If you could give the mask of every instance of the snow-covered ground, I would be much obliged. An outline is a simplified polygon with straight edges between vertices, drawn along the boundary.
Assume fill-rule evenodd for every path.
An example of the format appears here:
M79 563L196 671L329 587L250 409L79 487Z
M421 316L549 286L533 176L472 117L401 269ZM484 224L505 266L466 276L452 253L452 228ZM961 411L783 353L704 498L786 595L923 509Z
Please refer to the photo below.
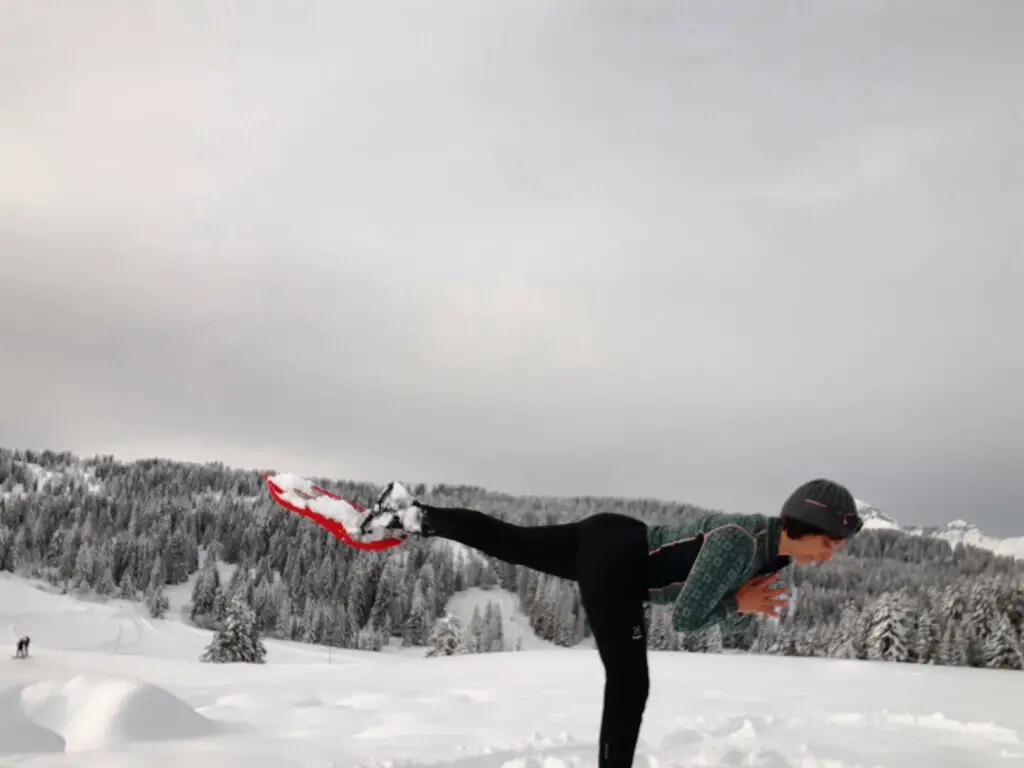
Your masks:
M0 661L0 764L7 766L86 766L156 768L179 766L267 768L285 766L488 768L558 768L596 765L594 741L600 713L602 670L592 648L560 649L533 638L524 651L427 659L419 648L378 653L345 651L267 640L267 665L206 665L197 661L212 635L184 624L172 611L167 620L151 620L135 605L81 601L0 572L0 634L13 653L17 636L32 636L32 657ZM639 766L742 766L818 768L942 768L1007 768L1024 764L1024 673L857 662L748 656L651 653L653 688L641 738ZM501 599L507 628L527 627L514 619L514 597L476 589L454 598L451 609L468 620L473 605Z

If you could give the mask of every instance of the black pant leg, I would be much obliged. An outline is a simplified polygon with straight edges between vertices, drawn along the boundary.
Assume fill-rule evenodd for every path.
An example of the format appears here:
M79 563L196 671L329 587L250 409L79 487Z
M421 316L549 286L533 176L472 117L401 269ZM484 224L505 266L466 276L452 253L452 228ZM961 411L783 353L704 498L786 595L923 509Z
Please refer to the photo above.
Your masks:
M599 768L631 768L649 692L649 677L644 606L647 584L647 548L646 527L641 521L623 516L597 516L581 522L577 572L582 601L606 674L599 742Z
M424 511L423 533L456 541L508 563L519 565L564 579L575 580L577 551L580 522L547 525L523 526L513 524L476 510L451 507L440 507L419 503L419 507Z

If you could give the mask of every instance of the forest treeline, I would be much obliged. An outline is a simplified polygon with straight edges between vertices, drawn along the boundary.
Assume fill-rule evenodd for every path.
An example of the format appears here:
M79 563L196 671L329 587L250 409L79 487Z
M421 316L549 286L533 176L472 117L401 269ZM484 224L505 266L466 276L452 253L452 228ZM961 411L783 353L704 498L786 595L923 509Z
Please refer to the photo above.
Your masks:
M155 617L168 610L164 589L196 577L186 618L209 629L222 626L232 604L246 605L261 636L373 650L393 641L426 648L432 653L514 651L516 639L502 636L500 609L490 605L463 628L446 615L445 605L456 592L472 587L503 589L518 595L521 608L539 637L570 647L590 633L575 584L494 560L450 542L413 540L379 553L343 546L320 527L277 507L267 496L260 471L156 459L122 462L111 456L81 458L67 452L0 450L0 569L44 580L65 590L143 601ZM674 632L668 608L648 610L649 644L652 649L714 652L728 648L768 653L1024 670L1024 563L986 550L889 530L866 530L829 564L788 569L796 606L781 620L758 620L740 635ZM598 511L616 511L649 522L668 522L708 512L693 505L652 500L591 497L557 498L502 494L469 485L409 486L416 495L435 504L469 506L524 525L573 520ZM371 484L320 478L320 484L346 498L368 505L381 489ZM225 584L216 563L237 565Z

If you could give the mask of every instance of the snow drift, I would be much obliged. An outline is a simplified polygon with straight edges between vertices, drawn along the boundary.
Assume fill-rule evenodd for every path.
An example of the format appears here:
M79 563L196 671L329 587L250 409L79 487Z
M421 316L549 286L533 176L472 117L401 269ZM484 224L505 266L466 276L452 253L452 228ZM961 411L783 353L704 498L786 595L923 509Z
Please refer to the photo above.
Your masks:
M5 725L17 723L18 739L0 738L3 751L8 753L50 751L76 752L107 749L141 741L176 740L212 735L222 729L171 693L153 684L129 680L80 674L65 682L43 681L6 692L0 702L0 719Z

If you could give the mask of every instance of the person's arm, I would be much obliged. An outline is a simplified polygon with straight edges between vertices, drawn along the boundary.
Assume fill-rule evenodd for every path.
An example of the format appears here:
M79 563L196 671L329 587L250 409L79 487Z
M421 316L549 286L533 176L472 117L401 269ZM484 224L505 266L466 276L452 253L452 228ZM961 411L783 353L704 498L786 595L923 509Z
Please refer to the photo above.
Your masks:
M724 628L733 624L734 619L746 619L739 615L735 592L742 584L742 578L749 565L754 554L756 545L752 536L741 528L731 526L721 528L708 535L676 600L673 610L673 624L676 631L687 632L697 631L711 624L720 623Z

